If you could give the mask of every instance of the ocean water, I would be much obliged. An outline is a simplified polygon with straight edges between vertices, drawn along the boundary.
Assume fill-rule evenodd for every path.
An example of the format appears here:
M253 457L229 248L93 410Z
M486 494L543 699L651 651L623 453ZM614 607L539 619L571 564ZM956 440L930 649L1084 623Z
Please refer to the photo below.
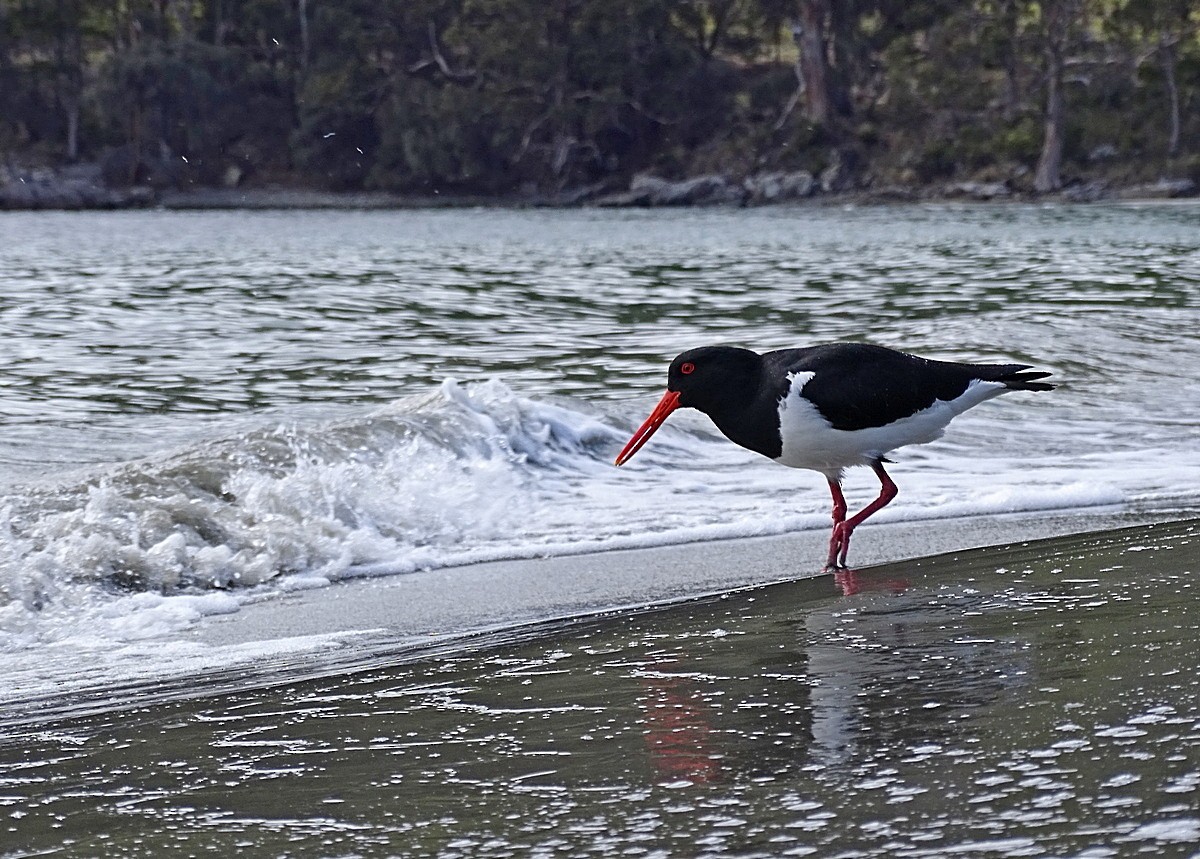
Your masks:
M825 577L801 578L646 611L546 623L427 650L380 654L348 671L200 695L143 697L136 705L14 723L0 709L0 818L7 855L72 857L194 855L480 857L572 856L819 857L1195 857L1200 831L1200 609L1194 593L1200 562L1200 522L1195 519L884 565L841 579L842 593Z
M527 558L828 527L828 496L822 477L773 465L727 442L698 414L677 414L631 464L617 470L611 459L658 399L670 357L691 346L724 341L762 350L840 340L870 341L942 359L1024 361L1053 372L1062 387L1050 394L1011 394L958 418L943 441L895 454L900 497L878 519L922 519L1103 506L1169 511L1200 503L1200 206L1151 204L1094 207L952 206L676 211L533 211L5 213L0 219L0 635L0 653L103 649L180 630L208 615L353 577L384 576L500 558ZM874 478L851 473L846 490L853 506L875 497Z

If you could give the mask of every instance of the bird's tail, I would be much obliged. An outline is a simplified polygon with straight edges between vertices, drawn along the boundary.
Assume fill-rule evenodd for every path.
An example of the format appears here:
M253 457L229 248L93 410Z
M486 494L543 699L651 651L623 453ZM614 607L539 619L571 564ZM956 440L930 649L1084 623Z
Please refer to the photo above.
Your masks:
M975 369L981 371L978 378L988 381L996 381L1002 383L1010 390L1031 391L1046 391L1055 389L1056 385L1048 382L1036 381L1052 375L1046 371L1030 371L1029 365L1012 364L1010 365L975 365Z

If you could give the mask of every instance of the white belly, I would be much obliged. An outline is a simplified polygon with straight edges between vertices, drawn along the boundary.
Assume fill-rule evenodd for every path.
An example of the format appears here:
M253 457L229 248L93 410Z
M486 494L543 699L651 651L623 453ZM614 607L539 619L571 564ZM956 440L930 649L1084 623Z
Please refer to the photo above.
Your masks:
M894 449L907 445L928 443L940 438L951 420L966 410L1007 390L1001 382L972 381L963 394L951 401L935 401L930 407L884 426L853 430L837 430L824 418L813 404L801 395L804 385L814 376L812 372L791 374L789 393L780 403L781 456L774 460L786 466L816 470L836 481L846 467L872 464Z

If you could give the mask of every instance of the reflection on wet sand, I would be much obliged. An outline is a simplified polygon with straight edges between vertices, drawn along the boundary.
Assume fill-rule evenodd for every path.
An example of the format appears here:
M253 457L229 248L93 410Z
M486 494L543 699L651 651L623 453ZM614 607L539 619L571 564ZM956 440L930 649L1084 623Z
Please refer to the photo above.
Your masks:
M971 595L930 600L927 590L895 591L889 581L879 583L892 597L884 602L847 602L805 614L808 668L812 680L813 736L816 757L829 764L842 763L875 749L893 748L908 742L941 742L970 711L993 704L1027 679L1026 658L1030 643L1013 636L1002 638L971 637L961 619Z
M642 676L643 694L637 700L643 711L646 750L654 771L663 782L671 785L711 783L719 780L724 754L718 751L711 712L703 699L698 685L684 673L671 674L665 665L662 670L648 671Z
M1191 585L1200 557L1195 522L959 555L857 574L850 596L832 577L798 581L652 611L571 623L404 663L378 663L329 678L11 728L0 748L1 806L8 810L6 846L70 855L155 853L189 846L274 854L391 853L440 856L611 855L615 853L904 856L971 855L1186 855L1200 835L1200 677L1200 620Z
M834 600L778 622L777 639L766 652L735 639L723 662L724 673L701 670L718 653L718 645L708 646L703 657L693 658L686 647L674 651L671 658L637 670L643 692L638 699L645 728L646 748L653 770L663 782L695 784L770 776L777 778L797 770L819 771L905 743L939 743L974 709L991 705L1028 681L1028 640L966 637L955 620L973 600L969 594L930 605L927 593L903 594L908 582L851 571L838 571L832 582L846 594L845 579L854 576L849 595L886 592L891 598L885 603ZM728 637L727 631L713 630L714 638Z

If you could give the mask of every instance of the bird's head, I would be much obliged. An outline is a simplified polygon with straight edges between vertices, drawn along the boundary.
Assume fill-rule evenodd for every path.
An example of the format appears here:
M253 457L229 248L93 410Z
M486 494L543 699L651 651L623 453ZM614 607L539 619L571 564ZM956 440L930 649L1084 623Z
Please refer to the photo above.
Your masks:
M760 355L750 350L727 346L705 346L683 352L673 360L668 371L667 391L679 393L679 407L695 408L708 413L719 410L724 404L736 402L757 382L762 360Z
M710 414L741 401L754 389L761 364L761 356L749 350L725 346L706 346L683 352L672 361L668 371L667 390L651 414L626 445L615 460L618 466L628 461L666 420L672 412L681 407L695 408Z

